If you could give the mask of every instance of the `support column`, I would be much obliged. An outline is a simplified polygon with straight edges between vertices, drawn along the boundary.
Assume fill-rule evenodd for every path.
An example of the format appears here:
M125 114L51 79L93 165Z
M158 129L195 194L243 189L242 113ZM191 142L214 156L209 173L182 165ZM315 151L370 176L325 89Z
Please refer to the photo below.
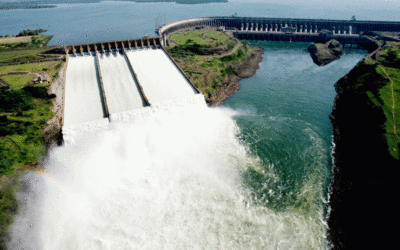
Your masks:
M99 57L97 51L96 52L96 64L98 72L99 79L100 83L103 101L104 105L105 113L107 118L110 119L109 116L110 116L108 106L106 97L105 92L102 76L101 71L99 60Z
M156 50L157 48L156 41L154 37L153 38L153 43Z
M63 86L63 94L62 107L63 113L62 111L61 123L62 128L64 125L64 120L65 102L65 96L66 78L66 72L68 65L69 60L69 56L68 54L69 50L66 46L65 48L66 50L65 61L65 65L63 71L64 69Z
M74 56L77 57L76 49L74 45L72 48Z

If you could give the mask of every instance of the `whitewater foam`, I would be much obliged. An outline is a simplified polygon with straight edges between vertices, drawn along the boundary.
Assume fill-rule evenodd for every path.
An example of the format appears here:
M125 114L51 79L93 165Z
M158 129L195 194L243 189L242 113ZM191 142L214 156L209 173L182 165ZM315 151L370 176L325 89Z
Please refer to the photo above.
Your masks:
M25 190L17 195L22 206L11 228L11 240L8 244L10 249L119 249L308 249L320 249L324 242L319 237L323 228L317 218L292 211L276 212L252 200L241 180L241 173L250 166L268 176L267 170L261 170L259 158L248 155L248 149L238 138L239 129L232 117L236 113L228 109L208 108L198 94L192 98L188 98L175 105L158 104L142 110L142 116L117 121L123 114L113 117L110 124L100 120L95 129L82 131L76 126L69 135L73 140L51 151L44 172L30 173L24 176Z

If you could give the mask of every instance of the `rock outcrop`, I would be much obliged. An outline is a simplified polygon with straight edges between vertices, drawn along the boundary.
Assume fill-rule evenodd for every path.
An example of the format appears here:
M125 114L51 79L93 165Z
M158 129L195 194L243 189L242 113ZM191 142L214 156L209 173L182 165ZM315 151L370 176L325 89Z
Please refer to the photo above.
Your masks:
M320 66L323 66L341 57L343 53L343 45L341 45L338 41L334 40L330 40L324 44L320 43L314 44L309 46L308 49L312 58L314 62L315 63Z

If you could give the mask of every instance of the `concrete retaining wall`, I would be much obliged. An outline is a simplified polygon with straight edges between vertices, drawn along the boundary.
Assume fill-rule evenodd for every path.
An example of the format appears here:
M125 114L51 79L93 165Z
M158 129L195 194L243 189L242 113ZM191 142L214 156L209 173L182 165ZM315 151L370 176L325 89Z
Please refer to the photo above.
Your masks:
M63 73L62 78L63 76L62 87L63 96L62 103L62 113L61 122L61 126L64 126L64 119L65 101L65 94L66 78L66 74L68 65L69 57L67 53L65 56L65 65L63 69Z
M162 48L166 54L167 54L170 59L178 69L185 78L197 92L197 93L201 93L201 91L191 82L189 78L184 71L180 68L176 62L170 54L170 53L166 51L164 47L162 45Z

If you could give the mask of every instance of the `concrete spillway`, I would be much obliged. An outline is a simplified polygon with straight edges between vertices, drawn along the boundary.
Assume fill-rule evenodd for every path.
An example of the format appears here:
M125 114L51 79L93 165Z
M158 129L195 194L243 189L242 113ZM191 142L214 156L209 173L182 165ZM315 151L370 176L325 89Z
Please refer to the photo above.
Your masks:
M64 126L67 126L100 119L105 118L105 113L100 84L98 78L96 66L96 61L94 56L80 56L76 57L70 57L67 69L66 77L65 96L64 119Z
M142 50L127 51L127 55L146 96L151 104L161 102L183 98L187 98L196 94L195 90L181 73L164 51L160 49L140 49Z
M129 68L128 63L124 56L119 53L107 55L101 55L99 59L105 92L107 99L107 103L109 111L111 114L144 107L146 105L138 87Z

